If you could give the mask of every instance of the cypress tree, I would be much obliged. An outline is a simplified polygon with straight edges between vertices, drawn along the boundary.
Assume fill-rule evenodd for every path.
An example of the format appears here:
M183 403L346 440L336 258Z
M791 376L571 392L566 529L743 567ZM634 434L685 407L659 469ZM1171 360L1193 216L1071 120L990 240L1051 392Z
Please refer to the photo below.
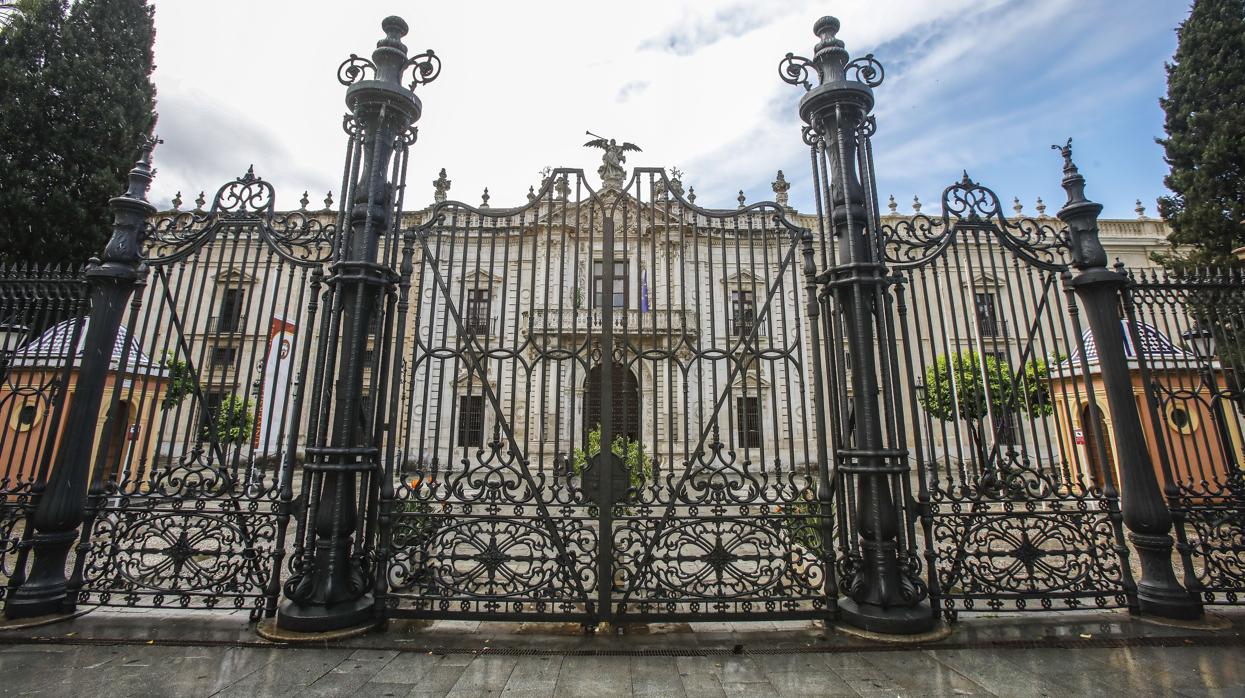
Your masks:
M81 0L69 10L66 0L23 0L9 27L0 32L0 94L7 96L0 104L0 251L4 258L78 264L100 253L112 227L107 201L124 189L125 176L133 162L136 148L154 126L152 71L153 15L145 0Z
M1237 263L1230 251L1245 244L1245 53L1245 0L1195 0L1188 18L1178 29L1178 48L1171 63L1167 65L1168 95L1159 101L1164 109L1166 138L1160 140L1170 172L1163 182L1174 194L1159 198L1159 212L1173 229L1169 239L1181 258L1175 261L1199 264L1226 264Z

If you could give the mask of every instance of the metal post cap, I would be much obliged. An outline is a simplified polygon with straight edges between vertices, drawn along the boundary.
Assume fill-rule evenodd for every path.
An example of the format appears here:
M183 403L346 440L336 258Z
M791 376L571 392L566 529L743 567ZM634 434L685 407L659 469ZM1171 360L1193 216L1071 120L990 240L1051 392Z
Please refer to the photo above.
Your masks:
M399 44L402 37L406 36L409 31L409 25L401 16L392 15L383 19L381 23L382 30L386 33L386 37L378 42L379 47L385 42L391 42Z

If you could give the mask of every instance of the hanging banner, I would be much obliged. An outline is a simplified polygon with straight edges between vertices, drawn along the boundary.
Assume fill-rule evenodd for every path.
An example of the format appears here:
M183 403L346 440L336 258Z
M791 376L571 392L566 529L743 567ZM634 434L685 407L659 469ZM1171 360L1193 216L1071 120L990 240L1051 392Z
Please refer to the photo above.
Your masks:
M280 439L288 433L289 415L288 405L290 374L293 361L292 348L295 338L296 327L294 323L274 315L271 319L267 352L264 360L263 379L256 412L253 445L257 455L274 455L281 450Z

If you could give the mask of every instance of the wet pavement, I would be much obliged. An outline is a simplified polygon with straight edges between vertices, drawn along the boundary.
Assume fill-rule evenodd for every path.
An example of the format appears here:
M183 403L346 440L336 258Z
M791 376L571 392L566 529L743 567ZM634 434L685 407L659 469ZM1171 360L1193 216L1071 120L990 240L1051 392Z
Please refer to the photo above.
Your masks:
M387 631L316 646L284 646L261 640L243 614L101 609L75 620L36 628L0 631L0 695L5 696L351 696L868 696L1066 696L1084 695L1245 696L1245 611L1215 611L1232 626L1215 631L1163 626L1118 613L981 617L960 621L949 638L922 646L882 643L806 622L674 624L639 626L588 635L572 625L464 622L394 622Z

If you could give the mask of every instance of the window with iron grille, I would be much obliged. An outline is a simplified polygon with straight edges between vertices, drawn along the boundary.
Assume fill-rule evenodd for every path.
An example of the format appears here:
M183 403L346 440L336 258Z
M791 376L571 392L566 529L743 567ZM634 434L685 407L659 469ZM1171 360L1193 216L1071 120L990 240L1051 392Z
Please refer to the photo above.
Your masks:
M593 308L604 308L607 297L611 303L613 308L628 308L628 282L629 266L627 261L613 261L613 281L608 296L605 291L605 261L596 261L593 265Z
M245 299L245 291L240 288L226 288L222 296L217 328L217 332L238 332L242 327L242 315Z
M475 396L460 396L459 409L459 419L457 433L457 447L482 447L484 431L484 396Z
M755 322L755 303L753 291L735 290L731 292L731 333L735 336L746 336L751 333Z
M761 426L760 399L756 397L738 397L737 402L737 434L738 446L742 448L759 448L761 444Z
M990 292L976 292L975 297L975 305L978 330L982 337L996 337L999 333L995 294Z
M468 289L466 309L463 320L467 332L478 335L489 335L489 322L491 315L491 289L485 288Z
M212 348L210 360L212 366L217 367L228 367L233 366L237 357L237 348L230 346L218 346Z

